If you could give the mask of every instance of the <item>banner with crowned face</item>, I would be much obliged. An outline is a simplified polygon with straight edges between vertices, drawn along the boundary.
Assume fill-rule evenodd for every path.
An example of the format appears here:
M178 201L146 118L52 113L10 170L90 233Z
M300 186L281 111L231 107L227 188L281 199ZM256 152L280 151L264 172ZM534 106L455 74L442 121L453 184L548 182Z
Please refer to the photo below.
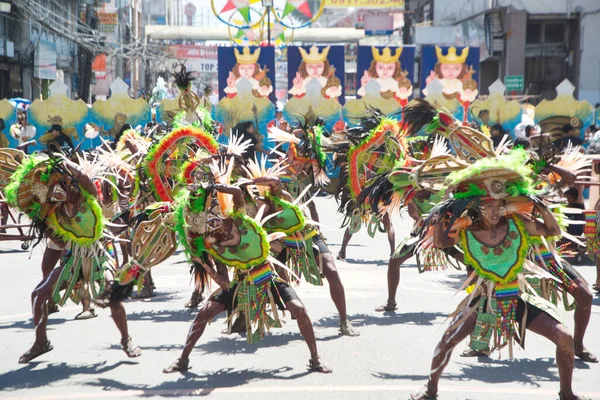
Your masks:
M219 70L218 74L219 86L219 102L215 111L215 119L223 125L223 133L229 137L232 130L241 134L245 132L253 135L257 140L256 150L261 151L267 150L267 126L275 117L275 84L274 47L218 47L218 58Z
M302 47L290 46L287 53L288 59L288 93L290 97L284 109L284 118L293 124L298 121L311 125L319 117L323 119L328 130L333 130L336 123L343 125L342 112L342 104L344 104L344 46L322 46Z
M479 47L430 46L423 46L421 52L421 90L424 91L427 85L435 79L439 80L443 87L443 93L446 98L456 98L462 102L468 101L472 102L477 95L479 75Z
M415 53L415 47L392 47L358 46L357 78L360 82L356 100L349 101L344 107L344 117L351 124L356 124L369 108L375 108L387 115L397 114L411 100L413 93L414 61Z

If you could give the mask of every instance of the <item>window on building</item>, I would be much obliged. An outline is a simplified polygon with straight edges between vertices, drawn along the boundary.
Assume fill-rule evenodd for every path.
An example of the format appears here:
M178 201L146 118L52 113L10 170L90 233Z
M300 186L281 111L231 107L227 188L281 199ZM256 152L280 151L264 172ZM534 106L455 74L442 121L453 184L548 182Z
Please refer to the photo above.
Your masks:
M545 98L553 98L555 88L563 79L568 78L575 84L577 79L574 64L566 61L570 53L576 46L578 39L578 21L574 19L534 20L528 20L526 35L526 51L525 82L530 94L538 94Z
M545 23L544 26L544 43L560 43L564 42L565 38L565 23Z
M0 37L6 36L7 22L5 17L1 14L0 15Z
M540 23L534 22L530 22L527 24L526 37L526 43L541 43L541 30L542 24Z

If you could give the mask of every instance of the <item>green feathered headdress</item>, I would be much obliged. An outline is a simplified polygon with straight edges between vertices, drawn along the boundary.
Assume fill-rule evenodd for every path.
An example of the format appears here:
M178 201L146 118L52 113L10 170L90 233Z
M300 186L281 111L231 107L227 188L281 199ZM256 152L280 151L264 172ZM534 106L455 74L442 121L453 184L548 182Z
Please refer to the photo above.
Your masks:
M9 205L18 209L32 219L37 215L42 205L35 196L27 196L28 200L26 206L23 202L19 202L19 189L23 183L32 184L36 182L30 182L31 177L27 178L30 173L35 169L45 164L45 169L39 175L40 182L44 184L48 182L55 164L61 160L58 158L48 158L44 156L34 155L33 156L25 157L21 164L10 178L10 181L4 190L5 197Z
M319 125L313 126L314 137L311 137L311 146L314 152L315 152L315 156L321 168L324 169L326 165L326 155L324 151L322 146L323 134L323 127Z
M517 196L529 196L535 194L532 180L533 170L526 164L530 157L524 149L514 149L507 154L496 157L486 157L475 162L466 168L452 173L446 178L446 195L452 194L455 199L466 199L476 197L490 197L498 199Z

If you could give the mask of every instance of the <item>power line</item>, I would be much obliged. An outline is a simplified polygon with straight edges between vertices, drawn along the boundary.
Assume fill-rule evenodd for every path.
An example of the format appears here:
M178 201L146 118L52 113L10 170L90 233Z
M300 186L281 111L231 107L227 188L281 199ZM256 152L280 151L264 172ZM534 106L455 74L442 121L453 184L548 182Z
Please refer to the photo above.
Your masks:
M15 0L15 4L23 16L23 21L34 21L44 27L51 32L70 40L76 43L83 48L90 51L95 54L105 54L113 56L118 54L125 57L132 58L142 57L165 58L162 51L158 51L158 46L150 45L139 39L126 44L120 43L115 43L116 40L94 29L82 21L76 20L70 20L55 12L54 10L43 5L39 1L27 0ZM67 15L76 15L76 12L71 12L65 6L60 4L55 0L48 0Z

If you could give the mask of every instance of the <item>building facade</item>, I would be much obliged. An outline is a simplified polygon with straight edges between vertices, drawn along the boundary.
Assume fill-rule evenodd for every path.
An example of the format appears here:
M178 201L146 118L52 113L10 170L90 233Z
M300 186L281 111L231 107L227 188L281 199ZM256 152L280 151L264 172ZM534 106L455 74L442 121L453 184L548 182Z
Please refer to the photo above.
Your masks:
M7 23L9 40L14 42L14 61L9 61L11 81L9 97L19 96L30 99L47 98L49 85L58 78L63 80L69 88L72 96L76 94L78 89L78 48L72 37L76 34L79 11L79 2L75 0L58 1L54 0L40 0L34 3L24 3L18 7L13 4L14 9L9 16ZM52 29L59 26L61 29Z
M597 41L600 36L600 2L596 0L566 0L540 1L500 0L410 0L413 9L421 10L424 5L433 14L425 24L416 27L415 41L419 44L432 43L479 46L482 50L480 92L486 95L488 86L498 78L502 79L508 75L524 76L525 90L516 94L538 95L541 99L555 97L554 88L567 77L576 87L575 97L589 100L592 104L600 102L600 46Z
M14 32L11 28L16 15L12 9L10 11L0 12L0 98L18 97L22 95L20 69L18 58L15 57L14 40Z

